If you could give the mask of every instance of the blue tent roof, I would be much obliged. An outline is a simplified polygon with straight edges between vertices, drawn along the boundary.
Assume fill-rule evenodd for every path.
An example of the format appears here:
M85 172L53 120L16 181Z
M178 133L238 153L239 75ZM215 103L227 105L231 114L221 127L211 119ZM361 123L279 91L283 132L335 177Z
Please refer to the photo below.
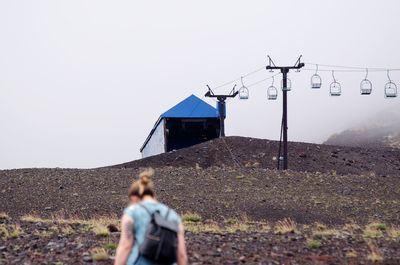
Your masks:
M218 110L210 105L199 98L192 94L192 95L187 98L176 105L161 115L162 118L213 118L219 116Z

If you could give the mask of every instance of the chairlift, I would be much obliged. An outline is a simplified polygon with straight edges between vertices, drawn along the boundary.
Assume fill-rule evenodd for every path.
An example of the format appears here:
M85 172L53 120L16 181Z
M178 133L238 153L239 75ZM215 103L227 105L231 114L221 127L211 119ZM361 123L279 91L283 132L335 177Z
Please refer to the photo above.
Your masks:
M389 74L389 70L387 70L387 72L388 80L389 80L386 84L384 89L385 93L385 98L393 98L397 97L397 87L395 83L391 81Z
M311 88L314 89L320 89L322 85L322 80L320 76L317 72L318 72L318 65L316 65L316 72L312 75L311 80Z
M276 87L274 85L274 78L272 75L272 82L271 86L268 87L267 92L267 99L270 100L276 100L278 95L278 91Z
M287 80L286 88L283 87L283 78L281 81L281 87L282 91L291 91L291 86L292 88L291 83L291 81L288 77Z
M239 99L248 99L249 97L249 92L248 88L244 85L243 81L243 77L241 77L241 80L242 86L239 90Z
M340 96L341 94L341 87L340 83L336 81L334 74L334 71L332 71L333 81L330 85L330 96Z
M368 75L368 69L366 69L366 74L365 78L361 81L360 86L360 91L361 95L370 95L372 91L372 85L371 81L367 79Z

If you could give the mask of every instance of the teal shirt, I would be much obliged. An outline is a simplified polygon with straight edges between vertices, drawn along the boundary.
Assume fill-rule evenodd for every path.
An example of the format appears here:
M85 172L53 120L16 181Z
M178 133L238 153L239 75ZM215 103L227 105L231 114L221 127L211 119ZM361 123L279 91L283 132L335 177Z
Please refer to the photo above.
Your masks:
M143 242L147 226L151 222L151 217L146 210L142 207L134 204L127 207L123 212L125 214L131 217L134 221L134 244L127 262L127 265L133 265L137 259L139 250L138 246ZM141 202L151 213L159 210L160 214L165 217L168 210L167 206L161 203L157 202ZM135 265L158 265L144 257L140 257ZM181 224L181 220L179 216L175 211L171 209L168 216L168 220L174 220Z

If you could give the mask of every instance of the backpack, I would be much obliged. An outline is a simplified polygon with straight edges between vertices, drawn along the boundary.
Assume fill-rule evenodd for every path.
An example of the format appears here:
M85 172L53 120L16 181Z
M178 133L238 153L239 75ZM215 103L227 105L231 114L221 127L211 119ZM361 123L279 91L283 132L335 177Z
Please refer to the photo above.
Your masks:
M144 240L139 246L139 254L135 264L138 260L140 256L146 257L148 259L154 262L161 264L171 264L177 261L177 243L178 223L175 221L169 221L168 216L170 211L169 207L165 217L161 216L158 210L152 213L142 204L137 204L145 209L147 213L151 216L151 220L146 229Z

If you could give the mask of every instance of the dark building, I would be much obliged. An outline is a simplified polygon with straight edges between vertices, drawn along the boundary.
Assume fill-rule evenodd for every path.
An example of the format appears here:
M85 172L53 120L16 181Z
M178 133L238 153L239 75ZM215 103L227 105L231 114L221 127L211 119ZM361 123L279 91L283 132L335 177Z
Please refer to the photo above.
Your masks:
M146 157L187 147L209 140L213 139L218 137L220 132L219 115L218 110L194 95L193 94L161 115L155 124L149 135L140 150L142 157Z

